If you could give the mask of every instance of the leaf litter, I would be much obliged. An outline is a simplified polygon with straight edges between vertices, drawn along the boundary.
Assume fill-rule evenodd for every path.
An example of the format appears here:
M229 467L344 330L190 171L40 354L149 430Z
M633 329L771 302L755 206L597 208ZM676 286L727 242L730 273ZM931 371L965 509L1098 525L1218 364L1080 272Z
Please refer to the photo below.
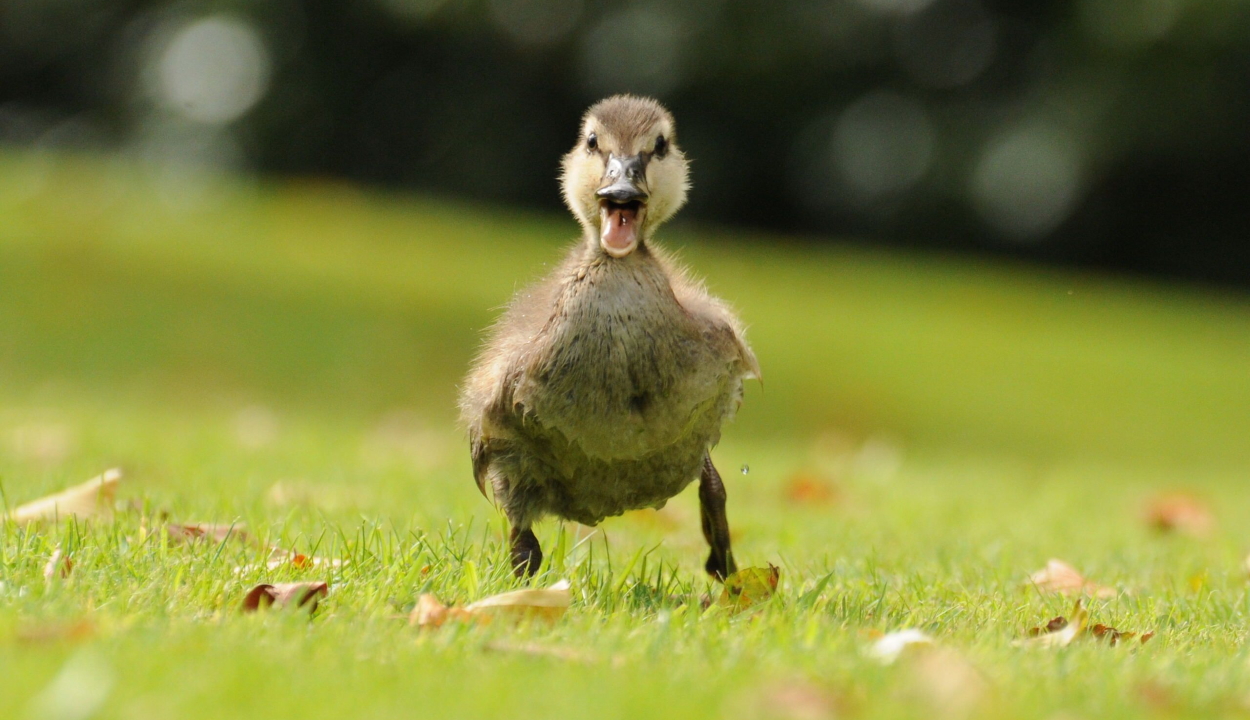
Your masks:
M1210 536L1216 528L1216 518L1208 504L1194 496L1183 492L1172 492L1158 495L1149 501L1144 512L1144 519L1149 526L1161 533L1175 533L1197 538L1205 538Z
M8 514L8 519L20 525L43 521L53 521L64 518L74 518L83 519L108 516L112 514L118 484L123 473L117 469L111 469L86 482L59 492L19 506Z
M1043 626L1030 629L1029 637L1015 641L1013 645L1023 647L1066 647L1078 638L1085 637L1106 643L1112 646L1138 638L1138 644L1144 644L1156 635L1153 631L1144 633L1139 636L1136 632L1123 631L1100 623L1089 625L1090 615L1082 600L1078 598L1069 617L1060 616L1052 619Z
M220 543L235 540L259 549L268 551L269 555L264 564L265 569L272 571L287 567L298 569L321 568L339 568L345 563L341 560L309 555L262 542L249 533L242 523L223 524L201 523L170 523L165 526L171 541L179 543L191 543L199 541L209 541ZM236 574L248 573L260 569L261 564L250 564L234 568Z
M724 587L716 603L733 611L741 611L769 600L776 594L780 581L780 568L769 563L768 568L746 568L730 575L724 582Z
M1049 592L1065 595L1086 595L1100 599L1110 599L1119 595L1119 591L1114 588L1101 585L1087 579L1071 565L1059 559L1050 559L1044 568L1031 574L1027 582L1042 592Z
M562 580L547 588L537 589L525 589L489 596L463 607L445 605L432 594L422 594L409 617L409 623L418 627L433 628L439 627L449 621L489 624L497 619L517 622L525 620L540 620L553 623L560 618L571 604L570 586L568 580Z
M867 655L883 664L893 664L906 650L919 646L933 646L933 638L919 629L907 628L897 631L891 632L880 637L868 648Z
M279 609L290 608L302 608L311 613L315 612L321 598L328 596L328 584L324 582L299 582L279 584L258 584L247 593L242 604L242 611L248 613L271 607Z
M62 547L58 545L51 554L43 569L43 576L45 580L50 582L58 578L63 579L67 579L70 575L74 567L74 563L71 557L63 551Z

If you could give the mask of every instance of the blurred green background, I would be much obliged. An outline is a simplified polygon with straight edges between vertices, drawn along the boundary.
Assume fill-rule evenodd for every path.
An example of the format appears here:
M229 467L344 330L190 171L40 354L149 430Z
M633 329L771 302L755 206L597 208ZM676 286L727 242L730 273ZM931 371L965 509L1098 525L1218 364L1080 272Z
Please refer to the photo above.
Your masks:
M556 159L573 143L579 115L595 100L617 91L656 95L675 111L681 144L696 163L688 217L799 236L820 245L835 237L867 245L900 245L1241 285L1250 284L1250 208L1250 6L1241 0L1080 0L1015 3L1004 0L702 0L669 4L650 0L363 0L346 4L308 0L12 0L0 6L0 145L129 154L147 159L164 184L176 185L189 167L326 177L556 211Z
M920 626L976 667L990 683L984 718L1244 714L1250 459L1250 133L1250 4L1234 0L1086 0L1014 4L993 0L628 1L434 0L300 1L14 0L0 4L0 502L11 507L119 466L124 470L115 522L0 528L0 672L17 691L0 693L0 717L129 718L274 714L391 718L401 706L451 718L535 713L603 717L781 717L775 684L839 701L794 717L925 715L935 704L903 671L864 657L868 633ZM558 262L578 228L559 203L554 169L588 103L617 90L655 94L674 110L695 180L691 204L658 238L741 313L764 371L713 455L729 486L729 510L739 564L783 567L778 601L753 617L700 612L692 599L708 590L695 494L588 529L546 521L537 531L551 561L545 579L572 577L575 605L556 628L467 628L423 634L401 620L424 591L458 603L511 588L500 515L475 490L454 399L484 330L514 291ZM1121 592L1090 604L1097 621L1159 635L1138 653L1093 644L1040 654L1012 643L1072 603L1024 582L1054 556ZM338 567L264 569L262 551L236 543L167 547L158 528L165 521L242 522L262 540L346 561ZM332 587L316 618L235 612L251 583L314 578ZM1161 534L1147 511L1167 491L1198 507L1202 528ZM44 579L54 546L76 561L70 578ZM601 660L584 664L541 653L583 648Z
M328 182L240 182L237 178L203 176L196 194L171 203L140 164L75 156L5 155L0 180L13 189L40 175L39 190L0 198L5 225L0 251L0 387L10 403L144 403L163 413L195 408L229 414L259 407L262 426L266 412L367 424L406 412L440 435L454 432L455 389L484 329L513 290L559 258L576 231L572 220L451 200L382 195ZM767 442L862 442L868 439L942 452L1025 458L1039 462L1089 460L1181 468L1249 468L1250 304L1239 298L1154 282L1122 281L1011 264L962 262L924 254L899 255L842 247L817 249L791 240L681 222L668 233L668 245L740 309L765 371L763 387L753 386L731 436Z

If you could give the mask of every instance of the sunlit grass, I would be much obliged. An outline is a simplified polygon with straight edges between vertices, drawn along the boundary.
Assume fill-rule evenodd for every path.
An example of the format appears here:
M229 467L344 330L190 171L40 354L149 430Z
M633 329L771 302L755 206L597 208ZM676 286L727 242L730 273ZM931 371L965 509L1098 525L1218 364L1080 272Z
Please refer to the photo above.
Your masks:
M21 157L0 162L0 275L0 484L9 507L119 466L126 470L115 520L0 531L0 717L55 715L46 690L74 681L99 691L100 717L340 716L786 717L798 686L831 714L933 716L934 700L905 667L881 667L863 655L871 632L919 626L974 665L990 687L972 711L987 717L1123 717L1241 713L1245 708L1249 505L1244 502L1250 423L1250 305L1240 299L1083 276L834 249L815 251L764 237L723 238L719 230L677 228L671 244L745 316L765 373L715 454L730 489L729 513L739 564L782 566L782 592L756 614L703 611L697 599L715 589L699 571L705 553L693 491L654 511L609 520L596 532L548 521L538 531L549 561L537 583L571 579L575 605L556 626L409 628L404 618L424 591L458 603L516 586L506 568L500 517L474 488L453 410L456 384L484 327L512 289L555 260L574 229L569 220L313 184L162 187L137 167ZM1054 556L1124 593L1092 604L1096 622L1159 635L1139 648L1081 645L1050 653L1011 646L1026 630L1070 609L1071 599L1040 595L1023 580ZM165 521L239 522L265 541L348 561L340 569L261 571L262 552L239 543L170 545L161 529ZM1187 488L1213 507L1220 524L1210 537L1157 536L1141 519L1142 504L1159 489ZM243 593L259 580L326 579L331 593L312 620L295 613L239 614ZM832 489L828 501L795 502L788 485L800 470ZM45 581L42 567L58 544L76 563L68 580ZM85 621L86 637L56 639L56 628Z

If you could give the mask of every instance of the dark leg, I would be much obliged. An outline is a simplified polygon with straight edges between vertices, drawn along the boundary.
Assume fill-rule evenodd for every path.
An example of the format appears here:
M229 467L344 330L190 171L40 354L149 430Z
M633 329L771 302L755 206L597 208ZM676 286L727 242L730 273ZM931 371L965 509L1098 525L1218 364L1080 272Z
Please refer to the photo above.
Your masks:
M514 573L518 577L530 577L537 573L542 561L542 552L538 540L530 528L521 529L513 526L510 533L511 557Z
M699 493L703 534L711 549L705 568L708 573L721 582L727 577L737 571L730 545L730 534L725 509L727 494L720 476L707 454L700 480Z

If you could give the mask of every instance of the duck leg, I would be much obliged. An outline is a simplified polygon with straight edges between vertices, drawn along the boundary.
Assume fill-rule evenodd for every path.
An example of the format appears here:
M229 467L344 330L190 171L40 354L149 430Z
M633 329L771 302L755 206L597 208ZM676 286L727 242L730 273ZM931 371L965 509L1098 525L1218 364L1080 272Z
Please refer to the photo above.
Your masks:
M541 564L543 555L537 538L529 527L521 528L513 526L510 532L510 541L511 557L514 574L520 578L530 577L537 573Z
M721 478L711 461L710 455L706 455L700 479L699 492L703 533L711 549L705 568L708 573L718 580L722 581L737 570L731 551L729 529L725 509L727 494Z

